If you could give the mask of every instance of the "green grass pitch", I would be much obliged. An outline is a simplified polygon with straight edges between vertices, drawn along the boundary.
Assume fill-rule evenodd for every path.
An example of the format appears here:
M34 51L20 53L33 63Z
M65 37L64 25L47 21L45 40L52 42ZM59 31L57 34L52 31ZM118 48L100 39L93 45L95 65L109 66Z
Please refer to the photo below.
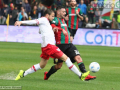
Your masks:
M53 60L51 58L48 62L48 63L45 68L27 76L18 81L14 81L14 80L20 69L26 70L31 67L31 66L40 62L41 46L40 44L20 43L0 42L0 86L21 86L22 88L22 90L120 90L120 47L113 47L93 46L76 46L80 52L81 56L83 60L87 70L89 70L89 64L94 61L99 63L100 65L100 71L96 73L92 73L92 72L89 74L97 76L97 79L89 81L81 81L78 77L78 76L73 73L73 72L69 70L65 64L63 64L63 67L57 72L48 79L50 80L44 81L43 79L45 70L46 71L48 71L53 64ZM76 63L74 64L78 67Z

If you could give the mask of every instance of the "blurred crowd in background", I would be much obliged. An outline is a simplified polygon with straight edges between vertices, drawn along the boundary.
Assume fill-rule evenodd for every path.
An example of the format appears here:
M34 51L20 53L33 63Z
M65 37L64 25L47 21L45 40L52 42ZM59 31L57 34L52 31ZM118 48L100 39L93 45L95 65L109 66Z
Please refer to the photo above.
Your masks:
M15 21L31 20L39 18L43 16L44 14L44 12L47 8L43 6L40 0L0 0L0 24L5 24L6 22L7 17L8 13L10 16L10 20L9 24L12 25L16 22ZM77 5L76 6L82 11L84 18L85 16L84 20L79 20L79 28L107 28L116 29L120 29L120 12L119 10L117 15L115 15L117 16L112 18L112 22L108 22L106 18L103 22L100 18L102 13L102 10L104 9L94 8L94 7L91 1L95 1L93 0L75 0L77 1ZM60 5L64 5L66 9L67 8L71 6L70 4L70 0L54 0L54 3L51 8L52 9L55 11L56 11L56 7Z

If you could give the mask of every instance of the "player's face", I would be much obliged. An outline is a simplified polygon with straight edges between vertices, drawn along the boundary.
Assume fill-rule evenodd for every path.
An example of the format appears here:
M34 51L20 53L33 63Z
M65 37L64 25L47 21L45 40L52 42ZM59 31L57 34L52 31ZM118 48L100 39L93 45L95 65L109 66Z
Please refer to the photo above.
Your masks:
M70 4L71 4L72 7L76 5L76 3L77 5L76 0L71 0Z
M51 21L53 21L55 15L53 11L50 16L49 14L49 18L47 18Z
M61 18L65 18L66 12L65 8L62 8L60 11L60 16Z

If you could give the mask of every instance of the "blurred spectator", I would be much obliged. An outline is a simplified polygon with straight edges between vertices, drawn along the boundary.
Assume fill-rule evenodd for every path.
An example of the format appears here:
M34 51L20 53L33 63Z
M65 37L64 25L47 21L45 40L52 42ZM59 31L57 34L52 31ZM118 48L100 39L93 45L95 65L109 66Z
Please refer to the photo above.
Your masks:
M120 10L119 13L117 16L117 20L119 27L120 30Z
M3 8L4 4L3 0L0 0L0 8Z
M102 28L102 20L100 19L98 20L99 28Z
M69 6L67 1L65 4L65 8L68 8Z
M16 7L17 5L19 12L21 10L22 4L22 0L16 0Z
M28 0L24 0L24 2L23 6L25 9L27 14L30 15L31 10L30 3L29 5Z
M111 26L111 25L106 18L103 22L102 27L105 28L110 28Z
M65 8L71 7L70 6L70 0L67 0L65 3Z
M10 14L10 9L7 4L5 4L3 10L3 15L6 19L7 17L7 15Z
M57 6L61 6L62 5L61 0L57 0L56 3Z
M66 1L68 2L68 8L70 5L70 0Z
M40 3L39 2L38 8L38 12L39 12L38 16L39 18L43 16L44 16L44 12L46 8Z
M88 6L89 3L90 5L90 0L84 0L84 3Z
M89 22L87 21L89 21L87 16L86 18L85 16L85 20L83 21L82 28L85 28L86 26Z
M119 29L118 24L115 19L116 18L112 18L111 27L111 29Z
M14 24L14 21L11 14L10 13L9 19L10 17L9 24L12 25Z
M88 13L89 22L90 20L93 24L94 22L94 9L92 5L92 2L91 2L87 9Z
M14 23L17 19L17 17L19 12L17 8L17 6L15 6L14 10L12 12L12 17L14 21Z
M32 4L31 5L32 10L34 7L34 6L38 6L38 2L35 0L33 0Z
M96 24L92 24L89 22L89 18L86 18L84 26L87 28L96 28Z
M78 6L78 8L80 8L83 14L86 15L87 13L87 8L86 3L85 5L83 0L80 0L80 2Z
M101 13L98 8L96 8L95 13L95 21L98 22L100 17Z
M78 5L80 1L78 0L76 0L76 1Z
M99 22L97 21L96 20L96 24L95 28L98 28L96 29L100 28Z
M14 9L14 7L13 3L10 3L10 14Z
M20 13L18 15L17 19L18 21L27 20L28 18L28 17L27 13L26 13L24 8L22 8Z
M104 0L98 0L97 5L98 3L99 8L103 8L104 2Z
M3 15L4 11L3 13L3 9L0 8L0 24L4 24L6 20L6 19Z
M7 4L8 5L9 4L9 0L1 0L5 3L3 4Z
M38 17L38 13L37 6L34 6L33 10L31 11L31 15L32 19L37 19Z
M11 0L9 0L9 3L13 3L13 1Z
M55 3L53 4L51 9L55 11L56 13L56 9L57 5Z

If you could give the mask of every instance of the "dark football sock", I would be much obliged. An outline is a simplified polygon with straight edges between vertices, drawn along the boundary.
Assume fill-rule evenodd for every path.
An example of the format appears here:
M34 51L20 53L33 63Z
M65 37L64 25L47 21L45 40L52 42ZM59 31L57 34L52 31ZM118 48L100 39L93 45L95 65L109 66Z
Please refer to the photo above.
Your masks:
M47 72L46 76L49 77L58 70L55 69L55 66L52 66L48 73Z
M86 71L85 66L83 62L82 62L78 64L79 68L82 73L85 73Z

